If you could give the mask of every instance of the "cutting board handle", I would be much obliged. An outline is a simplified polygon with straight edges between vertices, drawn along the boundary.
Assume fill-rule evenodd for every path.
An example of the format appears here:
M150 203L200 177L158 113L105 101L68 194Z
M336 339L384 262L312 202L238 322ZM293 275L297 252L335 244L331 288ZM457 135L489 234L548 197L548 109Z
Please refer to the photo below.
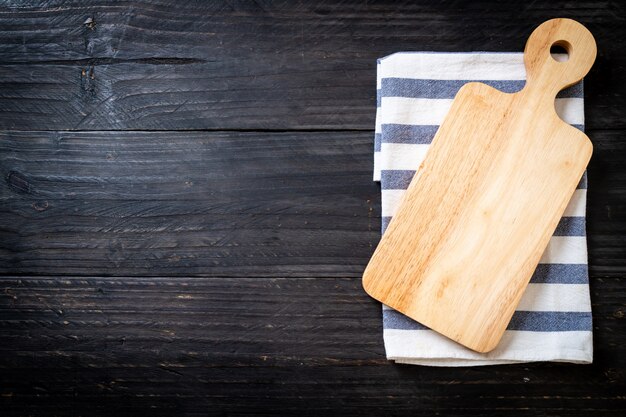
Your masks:
M524 58L527 75L527 83L525 87L546 95L550 94L552 99L561 90L578 82L588 73L595 60L597 51L594 37L589 30L575 20L563 18L549 20L543 23L534 30L527 41L524 53ZM551 46L561 46L567 51L569 58L566 62L558 62L550 54Z

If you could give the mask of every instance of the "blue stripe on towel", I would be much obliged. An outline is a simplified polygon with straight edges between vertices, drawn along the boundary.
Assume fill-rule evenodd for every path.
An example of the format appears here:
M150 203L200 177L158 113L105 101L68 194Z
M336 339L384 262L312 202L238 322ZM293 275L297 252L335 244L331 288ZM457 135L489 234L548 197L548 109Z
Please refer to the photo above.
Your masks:
M586 236L585 229L586 229L585 224L586 224L585 217L562 217L559 222L555 231L553 234L555 236Z
M407 189L415 173L415 170L383 170L381 173L381 181L382 189L387 190L403 190ZM587 189L587 175L585 171L576 189Z
M592 319L591 312L554 312L543 311L539 312L531 311L515 311L509 324L507 330L544 332L587 331L592 328ZM395 310L386 310L383 310L383 326L385 329L408 330L429 330L427 327Z
M554 332L573 331L589 331L592 326L592 319L591 312L546 312L516 311L507 327L507 330Z
M539 264L530 280L531 283L546 284L589 284L588 273L588 269L586 264Z
M394 124L384 124L380 126L383 133L381 136L387 139L384 143L395 143L418 144L430 144L432 141L439 127L436 125L416 125Z
M561 218L553 235L554 236L585 236L585 217L564 217ZM381 228L383 233L385 232L391 220L392 216L383 216L381 219Z
M415 170L382 170L381 173L381 181L382 189L389 190L403 190L407 189L415 173Z
M414 144L430 144L432 141L439 127L438 125L418 125L396 124L382 124L381 127L382 134L377 133L376 143L391 143ZM582 131L584 129L583 125L579 125L573 124L572 126Z
M393 78L382 78L382 87L378 94L377 106L380 107L380 98L386 97L424 98L433 99L450 99L454 98L460 88L465 84L469 82L477 82L473 80L443 80L421 79ZM521 90L525 84L525 80L476 80L506 93L514 93ZM583 98L583 87L581 82L563 90L557 94L557 98Z
M541 284L589 284L587 264L539 264L535 270L530 280L530 283Z
M583 174L579 183L577 186L577 189L586 189L588 188L587 179L587 172L586 170Z
M380 152L381 150L381 145L382 143L381 138L381 134L379 133L375 133L374 146L375 144L374 148L375 152Z

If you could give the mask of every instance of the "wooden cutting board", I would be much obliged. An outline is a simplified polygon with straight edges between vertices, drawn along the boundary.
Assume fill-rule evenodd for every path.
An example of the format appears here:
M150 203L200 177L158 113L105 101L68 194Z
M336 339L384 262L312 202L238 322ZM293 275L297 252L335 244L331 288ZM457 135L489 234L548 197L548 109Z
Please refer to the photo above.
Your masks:
M418 168L401 204L364 272L363 283L365 290L373 297L430 328L478 352L488 352L498 344L531 277L591 157L593 146L585 134L561 120L556 114L554 104L557 92L581 80L591 67L596 57L596 46L593 36L584 26L570 19L553 19L543 23L529 37L523 54L528 78L525 87L517 93L507 94L481 83L468 83L460 89L423 162ZM564 47L570 58L565 62L557 62L549 52L553 45Z

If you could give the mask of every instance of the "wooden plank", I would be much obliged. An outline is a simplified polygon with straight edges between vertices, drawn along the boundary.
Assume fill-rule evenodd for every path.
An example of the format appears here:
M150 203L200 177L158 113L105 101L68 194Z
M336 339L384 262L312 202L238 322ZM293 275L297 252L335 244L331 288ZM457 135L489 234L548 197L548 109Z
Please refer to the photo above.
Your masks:
M81 133L47 132L2 132L0 136L0 272L18 274L259 276L299 276L314 273L318 276L359 276L380 236L380 189L372 180L373 135L368 132L322 133L101 132Z
M201 367L208 356L219 357L221 366L244 366L243 357L259 365L266 361L295 365L306 358L309 364L331 364L338 360L379 362L384 356L380 343L381 323L379 305L363 293L358 279L286 278L193 278L187 277L115 278L93 277L77 278L49 277L2 277L1 326L5 331L0 351L83 351L96 364L108 357L113 360L114 351L100 353L98 344L104 342L119 353L145 351L147 361L177 361L181 351L193 352L184 360ZM336 333L333 337L318 338L317 328ZM364 335L358 343L356 335Z
M401 5L389 0L368 4L355 0L339 2L324 0L312 3L299 1L238 2L191 0L181 4L173 0L161 0L141 2L106 0L36 0L25 4L20 1L6 1L0 9L0 52L7 62L12 62L89 59L93 57L127 59L152 58L177 58L183 51L185 57L214 59L261 52L277 54L281 51L298 51L304 56L324 52L333 56L355 57L359 52L371 51L381 54L414 49L417 43L428 43L442 51L479 46L484 50L498 50L515 47L522 52L528 33L540 23L557 15L578 20L590 29L595 36L607 40L604 51L619 52L625 7L622 3L539 1L524 6L524 14L520 15L511 5L496 1L481 0L469 4L440 2L425 4L407 2ZM208 51L217 52L214 56L207 55Z
M244 62L223 62L176 65L167 64L159 65L135 63L124 63L91 67L82 65L29 65L27 72L22 65L0 65L0 128L18 130L126 130L258 129L355 129L362 130L373 129L375 114L375 56L359 62L338 61L334 64L317 60L301 63L294 57L279 65L271 59L251 57ZM587 128L626 128L619 111L624 105L625 86L618 82L626 67L622 62L603 60L601 56L585 84Z
M539 415L615 415L626 408L623 392L626 387L623 321L622 278L592 280L596 352L596 362L588 367L553 364L529 364L495 367L445 368L392 365L385 360L381 340L380 307L363 292L359 279L282 278L88 277L0 277L0 405L5 415L42 414L136 415L151 408L151 414L283 414L317 415L341 408L346 415L362 415L364 409L376 414L403 415L426 415L436 408L440 414L500 416L503 410L513 415L527 415L529 405Z
M21 130L206 129L371 129L374 123L376 59L397 51L412 50L467 51L522 51L527 34L540 22L555 15L574 18L587 25L599 41L599 59L586 84L587 116L589 128L626 127L619 110L624 107L625 85L621 81L625 66L620 44L626 36L622 3L536 3L517 14L508 5L482 1L467 6L439 1L428 5L384 3L368 6L360 2L266 3L187 2L184 7L171 0L147 3L101 1L61 2L44 2L27 7L6 5L0 11L0 53L3 58L0 73L0 128Z
M620 139L624 134L619 131L587 132L595 148L588 169L588 178L589 184L587 200L587 233L590 273L597 277L623 277L625 272L626 255L626 174L623 161L626 156L626 144Z
M296 276L315 274L319 276L360 276L380 236L379 187L371 181L372 157L371 133L331 133L89 132L6 132L0 135L0 254L0 271L4 273L37 274L175 275ZM624 276L626 256L624 249L626 193L623 166L626 150L623 131L590 131L594 152L589 169L589 197L588 222L590 269L598 276Z

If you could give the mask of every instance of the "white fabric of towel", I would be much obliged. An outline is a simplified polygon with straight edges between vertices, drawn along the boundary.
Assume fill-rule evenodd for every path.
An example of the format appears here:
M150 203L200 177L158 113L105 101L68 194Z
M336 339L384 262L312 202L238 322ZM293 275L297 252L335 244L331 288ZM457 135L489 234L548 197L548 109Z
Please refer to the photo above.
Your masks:
M588 277L585 220L587 182L585 174L582 179L501 341L496 349L486 354L476 353L383 305L384 341L387 357L399 363L436 366L468 366L543 361L590 363L592 359L592 324ZM525 72L522 53L467 53L401 52L379 59L377 69L377 109L375 135L374 180L381 182L382 222L383 233L395 211L416 169L420 164L439 125L445 116L458 89L467 82L480 81L506 92L517 92L524 86ZM584 129L583 89L582 82L559 93L555 101L556 110L562 119L580 129Z

